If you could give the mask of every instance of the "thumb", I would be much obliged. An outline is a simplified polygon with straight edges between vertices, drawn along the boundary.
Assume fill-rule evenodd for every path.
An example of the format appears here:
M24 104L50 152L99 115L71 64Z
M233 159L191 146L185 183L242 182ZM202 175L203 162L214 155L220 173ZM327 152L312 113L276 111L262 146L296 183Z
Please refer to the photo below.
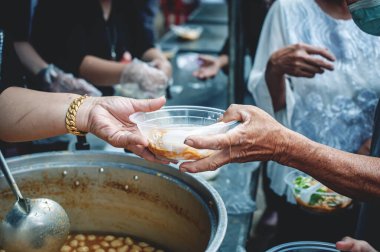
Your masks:
M138 100L134 99L130 99L132 105L136 113L137 112L149 112L157 110L161 108L166 102L166 98L164 96L154 99L144 99Z

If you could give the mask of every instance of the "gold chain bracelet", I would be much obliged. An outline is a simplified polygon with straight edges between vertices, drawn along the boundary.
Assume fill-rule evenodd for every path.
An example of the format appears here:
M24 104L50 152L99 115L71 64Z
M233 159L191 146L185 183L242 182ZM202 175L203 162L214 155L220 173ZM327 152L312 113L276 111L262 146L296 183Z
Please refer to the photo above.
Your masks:
M66 124L66 128L69 133L80 136L83 136L88 133L86 132L82 132L77 129L76 124L76 118L77 112L79 108L82 104L84 100L84 99L88 97L89 96L85 95L75 99L70 105L66 114L66 121L65 119Z

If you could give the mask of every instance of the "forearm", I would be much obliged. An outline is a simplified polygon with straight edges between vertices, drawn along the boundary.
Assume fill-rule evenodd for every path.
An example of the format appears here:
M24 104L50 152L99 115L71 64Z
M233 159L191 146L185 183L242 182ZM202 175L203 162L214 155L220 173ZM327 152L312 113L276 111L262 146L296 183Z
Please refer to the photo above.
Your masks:
M288 131L285 142L289 143L287 147L283 150L283 154L279 162L284 165L294 167L309 174L327 186L341 193L354 198L365 199L380 198L380 159L378 158L348 153L314 142L297 133Z
M81 63L79 71L81 76L89 81L89 82L99 86L111 86L120 82L120 78L125 66L125 64L108 60L106 60L93 56L86 56Z
M27 141L55 136L58 135L65 134L67 131L65 127L65 118L67 110L70 104L79 95L60 93L52 93L40 92L21 88L11 87L2 92L0 96L0 116L1 120L0 127L0 139L4 141L13 142Z
M272 101L272 104L275 112L276 112L286 107L286 97L285 78L284 74L278 72L270 61L269 61L266 68L265 74L265 78Z
M14 44L15 50L22 63L29 71L35 75L39 73L42 69L46 68L48 65L40 56L35 50L29 43L29 42L24 41L26 42L15 42Z

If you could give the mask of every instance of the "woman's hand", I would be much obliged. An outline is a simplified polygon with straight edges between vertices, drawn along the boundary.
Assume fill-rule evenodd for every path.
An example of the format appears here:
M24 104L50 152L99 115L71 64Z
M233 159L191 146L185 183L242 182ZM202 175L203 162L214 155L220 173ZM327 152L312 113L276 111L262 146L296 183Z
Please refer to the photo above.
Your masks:
M194 76L200 79L206 79L215 77L220 70L222 68L226 65L227 65L228 60L226 55L223 55L218 58L213 56L207 55L201 55L197 58L201 63L201 64L200 68L193 72Z
M88 97L79 108L77 116L77 128L81 131L90 132L114 146L116 147L129 149L137 155L142 157L146 160L168 164L168 161L159 160L147 149L148 141L140 133L136 125L129 120L129 116L136 112L147 112L160 109L165 103L166 101L164 97L150 100L138 100L119 97L100 97L102 98Z
M209 170L214 170L225 164L232 162L240 162L278 160L286 148L285 142L286 134L289 131L264 111L256 107L247 105L231 105L222 118L224 122L234 121L235 120L242 123L224 134L208 136L190 136L186 139L185 144L200 149L212 149L217 151L212 156L195 162L191 162L183 163L180 167L181 171L190 172L197 172Z
M374 248L365 241L361 240L357 240L350 237L344 237L342 240L337 242L336 244L336 248L341 251L356 252L378 252Z
M326 49L310 45L300 43L283 48L273 53L268 63L268 68L271 74L282 75L286 74L297 77L302 77L313 78L317 74L322 74L326 69L331 71L335 68L331 62L335 61L335 57ZM322 56L320 57L316 57L313 55Z

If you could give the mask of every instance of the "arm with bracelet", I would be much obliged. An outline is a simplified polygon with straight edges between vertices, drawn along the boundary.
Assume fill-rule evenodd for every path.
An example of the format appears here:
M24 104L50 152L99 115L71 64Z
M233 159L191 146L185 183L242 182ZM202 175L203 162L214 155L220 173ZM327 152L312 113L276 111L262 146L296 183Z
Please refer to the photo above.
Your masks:
M167 163L166 161L158 160L154 156L147 148L148 142L139 132L136 125L129 121L129 116L133 113L140 111L151 111L159 109L166 103L163 97L151 100L137 100L120 97L96 97L80 96L75 94L63 93L49 93L14 87L11 87L4 90L0 96L0 140L8 142L19 142L51 137L63 134L70 133L77 135L82 135L89 132L106 141L116 147L125 148L148 160L163 163ZM23 96L23 100L18 98Z

